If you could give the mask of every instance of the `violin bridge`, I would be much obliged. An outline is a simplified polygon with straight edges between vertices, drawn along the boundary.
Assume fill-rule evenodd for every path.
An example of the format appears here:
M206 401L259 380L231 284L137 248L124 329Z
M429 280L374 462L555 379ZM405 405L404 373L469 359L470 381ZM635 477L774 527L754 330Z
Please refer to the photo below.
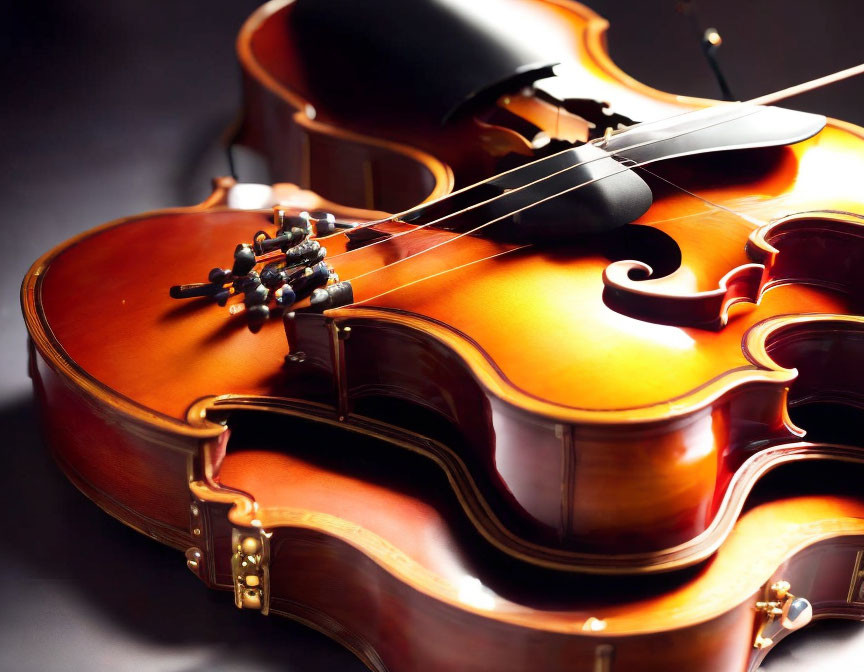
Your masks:
M233 553L231 561L236 607L242 609L260 610L265 615L269 610L270 589L269 572L269 534L260 529L240 530L235 528L232 532L232 545Z

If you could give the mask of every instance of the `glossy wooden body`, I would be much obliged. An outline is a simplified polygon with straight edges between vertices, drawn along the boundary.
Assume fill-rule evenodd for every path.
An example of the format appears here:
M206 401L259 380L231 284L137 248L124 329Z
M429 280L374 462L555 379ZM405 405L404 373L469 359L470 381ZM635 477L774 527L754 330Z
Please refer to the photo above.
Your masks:
M349 648L373 670L498 670L514 672L530 669L579 672L686 669L701 672L741 672L754 668L771 647L755 649L754 634L761 617L754 607L774 581L788 580L795 594L813 603L815 617L864 618L859 565L864 547L864 506L858 497L843 497L840 492L857 489L852 481L823 483L835 496L810 494L774 499L767 492L754 499L717 555L699 571L640 578L568 576L527 566L488 548L464 523L462 511L444 483L404 456L373 452L374 462L352 449L323 455L313 447L287 453L278 445L262 439L262 427L253 422L237 430L235 441L210 484L192 483L208 512L203 523L213 544L205 550L199 576L212 586L230 588L231 576L226 563L231 526L252 530L253 517L271 532L271 611L293 617L326 633ZM786 634L776 622L763 632L777 642ZM788 473L781 480L800 486Z
M161 423L141 421L117 404L105 404L101 391L71 384L33 349L32 371L38 397L45 412L47 437L61 465L74 483L108 512L154 538L201 554L195 572L210 587L230 589L231 528L252 529L253 518L271 532L271 610L321 630L354 652L373 670L665 670L678 665L690 670L752 670L769 650L752 648L756 615L752 607L774 580L787 580L814 604L816 617L862 618L862 574L855 575L864 548L864 504L840 493L853 492L857 471L851 471L852 491L833 472L811 478L836 495L808 494L774 501L762 496L751 503L718 555L704 569L635 580L624 577L581 577L531 568L481 542L441 474L401 449L375 445L363 436L351 444L321 436L321 427L262 426L257 421L240 422L247 408L227 414L234 437L206 439L199 420L187 430L200 432L197 437L185 437ZM775 626L768 632L777 642L785 633ZM812 450L797 457L810 460Z

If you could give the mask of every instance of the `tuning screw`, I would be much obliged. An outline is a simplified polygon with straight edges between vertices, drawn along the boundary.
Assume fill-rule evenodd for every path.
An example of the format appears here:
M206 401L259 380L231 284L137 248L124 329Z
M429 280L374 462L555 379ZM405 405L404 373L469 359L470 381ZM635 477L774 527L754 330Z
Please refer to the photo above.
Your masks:
M284 307L289 307L295 303L297 297L291 285L286 283L279 289L275 293L275 300L278 305Z
M310 213L304 210L299 216L306 221L310 229L313 224L316 236L328 235L334 231L336 227L335 217L332 213L320 212Z
M304 298L310 295L315 288L325 286L329 281L331 272L329 267L323 261L313 266L304 269L304 273L292 281L292 286L297 298Z
M276 266L267 266L261 271L260 278L263 284L270 289L276 289L284 285L287 281L287 274L284 269L282 269Z
M269 308L265 305L259 304L250 307L247 312L248 326L253 333L257 333L269 318L270 314Z
M235 276L245 276L253 269L256 263L255 253L251 245L245 244L239 244L235 250L234 257L234 264L232 268L232 274Z
M353 302L353 290L350 282L344 281L329 285L323 288L318 288L313 291L310 298L311 306L313 310L320 311L346 305Z
M212 283L216 284L223 285L232 280L232 275L230 270L217 267L211 270L208 276L208 280Z
M308 240L284 252L286 256L285 261L290 266L309 266L321 262L326 256L326 248L321 247L320 243L315 240Z
M265 304L269 296L269 290L263 284L259 284L249 289L245 293L244 300L244 304L249 307Z

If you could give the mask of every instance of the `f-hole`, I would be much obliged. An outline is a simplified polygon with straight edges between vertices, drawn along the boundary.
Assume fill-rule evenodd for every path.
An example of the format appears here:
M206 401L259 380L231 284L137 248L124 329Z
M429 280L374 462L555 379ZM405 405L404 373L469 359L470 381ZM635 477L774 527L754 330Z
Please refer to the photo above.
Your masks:
M767 340L767 353L781 366L797 369L799 375L789 389L789 414L795 424L807 431L806 440L816 442L835 443L847 445L864 445L864 393L861 389L861 373L864 369L864 324L827 318L824 322L804 322L783 329Z

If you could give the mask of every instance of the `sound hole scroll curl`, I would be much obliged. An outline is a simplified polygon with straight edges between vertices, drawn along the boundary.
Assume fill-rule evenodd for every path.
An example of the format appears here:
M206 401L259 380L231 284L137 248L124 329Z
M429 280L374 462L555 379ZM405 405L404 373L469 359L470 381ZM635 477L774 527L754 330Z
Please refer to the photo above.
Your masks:
M781 219L754 230L746 244L746 253L754 263L739 265L721 278L716 289L695 292L681 290L678 281L687 271L681 268L660 278L649 264L635 260L616 261L603 270L604 302L615 311L645 321L668 325L716 330L727 325L730 307L741 302L758 304L765 291L777 285L796 283L812 285L853 296L864 286L864 217L846 213L814 212Z

